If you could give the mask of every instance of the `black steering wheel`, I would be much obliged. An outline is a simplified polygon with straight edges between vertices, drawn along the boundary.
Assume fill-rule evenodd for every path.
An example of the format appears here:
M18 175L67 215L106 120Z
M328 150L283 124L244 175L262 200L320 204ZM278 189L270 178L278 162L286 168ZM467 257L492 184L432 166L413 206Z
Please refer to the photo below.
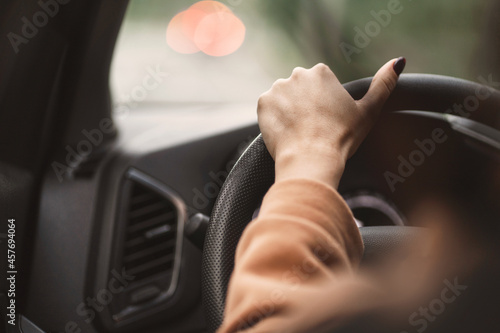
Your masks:
M251 220L255 209L274 181L274 162L267 150L260 134L240 157L222 187L213 210L205 240L203 253L202 276L203 301L210 331L214 331L222 324L228 283L234 266L234 258L236 247L244 229ZM407 74L401 76L397 86L384 107L383 112L390 112L404 110L419 110L445 113L456 104L475 106L469 118L484 124L491 123L491 110L500 104L500 92L477 83L449 77L423 74ZM409 235L407 227L384 228L368 227L361 229L366 253L385 251L387 243L402 241ZM366 78L343 85L355 100L362 98L367 91L372 78Z

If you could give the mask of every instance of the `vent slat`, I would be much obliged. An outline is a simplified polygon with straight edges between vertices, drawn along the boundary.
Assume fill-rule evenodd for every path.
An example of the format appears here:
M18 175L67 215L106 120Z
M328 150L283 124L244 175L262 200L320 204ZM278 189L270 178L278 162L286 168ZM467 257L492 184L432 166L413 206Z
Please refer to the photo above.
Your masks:
M133 210L134 211L129 211L129 218L132 219L140 218L141 216L149 214L155 212L159 211L165 208L168 208L168 205L164 202L155 202L139 209Z
M153 199L157 197L157 195L153 193L147 192L146 193L142 193L137 195L132 196L131 200L130 201L131 206L134 206Z
M139 245L145 242L146 239L142 236L138 236L140 237L131 238L133 239L128 239L125 244L125 248L128 248Z
M153 277L168 276L172 274L175 256L177 228L177 212L175 206L166 198L154 189L130 179L131 183L128 201L128 205L125 209L126 226L124 244L119 261L127 273L135 277L132 285Z
M139 247L143 244L146 245L154 242L150 239L148 239L142 235L135 237L130 237L125 244L125 247L126 251L127 251L134 248ZM161 239L164 239L168 241L172 240L175 241L175 235L176 229L173 229L169 234L161 236Z
M134 253L129 255L126 255L123 260L124 263L127 264L134 260L136 260L147 256L164 250L172 249L175 245L175 240L169 240L171 241L161 242L162 243L156 245Z
M151 269L153 269L158 266L165 264L173 263L173 262L175 255L171 254L145 263L128 270L126 268L127 274L134 276L138 275L142 273Z
M168 224L167 222L172 220L175 216L176 215L172 212L168 212L161 215L139 222L128 228L128 233L130 234L145 229L161 224Z

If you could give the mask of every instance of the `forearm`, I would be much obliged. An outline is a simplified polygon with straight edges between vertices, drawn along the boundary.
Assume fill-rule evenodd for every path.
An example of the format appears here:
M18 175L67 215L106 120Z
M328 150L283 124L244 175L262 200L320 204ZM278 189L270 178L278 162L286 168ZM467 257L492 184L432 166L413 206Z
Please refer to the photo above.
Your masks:
M271 189L264 199L259 218L251 223L245 231L240 241L236 255L235 267L228 291L225 323L220 332L233 332L256 323L253 315L262 311L263 304L268 307L262 316L266 318L263 325L283 311L289 310L309 301L304 299L304 293L321 288L321 280L332 284L340 275L351 274L357 265L362 255L362 243L351 213L339 194L331 186L309 179L296 179L279 180Z
M314 181L318 181L337 189L343 172L346 161L346 157L338 150L332 147L319 147L311 146L301 150L297 149L289 152L283 152L276 156L276 182L292 179L309 179Z

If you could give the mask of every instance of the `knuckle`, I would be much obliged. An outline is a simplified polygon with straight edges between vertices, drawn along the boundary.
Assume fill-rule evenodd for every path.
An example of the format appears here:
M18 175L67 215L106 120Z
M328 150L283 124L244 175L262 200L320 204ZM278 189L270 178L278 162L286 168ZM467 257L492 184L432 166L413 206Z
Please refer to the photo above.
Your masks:
M326 64L322 63L318 63L315 67L317 69L322 72L329 72L330 70L330 69Z
M302 67L295 67L292 72L292 77L294 77L304 73L306 70Z
M287 81L287 79L279 78L281 79L276 80L273 85L274 86L279 86L285 84Z
M258 112L262 110L262 109L266 104L268 100L269 96L269 92L268 91L262 94L261 94L258 100L258 108L257 110Z

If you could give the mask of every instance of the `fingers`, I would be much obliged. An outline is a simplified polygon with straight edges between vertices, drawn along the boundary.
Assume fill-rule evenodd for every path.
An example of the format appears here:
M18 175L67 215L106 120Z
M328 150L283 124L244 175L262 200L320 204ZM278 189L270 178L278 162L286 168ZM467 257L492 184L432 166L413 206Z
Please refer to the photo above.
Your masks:
M402 58L392 59L379 69L379 70L375 75L368 91L364 97L357 103L360 104L365 108L377 110L380 110L396 86L400 74L404 68L407 59L400 57Z
M334 72L330 69L330 67L322 63L318 63L318 64L311 68L310 71L324 76L334 80L334 81L340 85L340 83Z

